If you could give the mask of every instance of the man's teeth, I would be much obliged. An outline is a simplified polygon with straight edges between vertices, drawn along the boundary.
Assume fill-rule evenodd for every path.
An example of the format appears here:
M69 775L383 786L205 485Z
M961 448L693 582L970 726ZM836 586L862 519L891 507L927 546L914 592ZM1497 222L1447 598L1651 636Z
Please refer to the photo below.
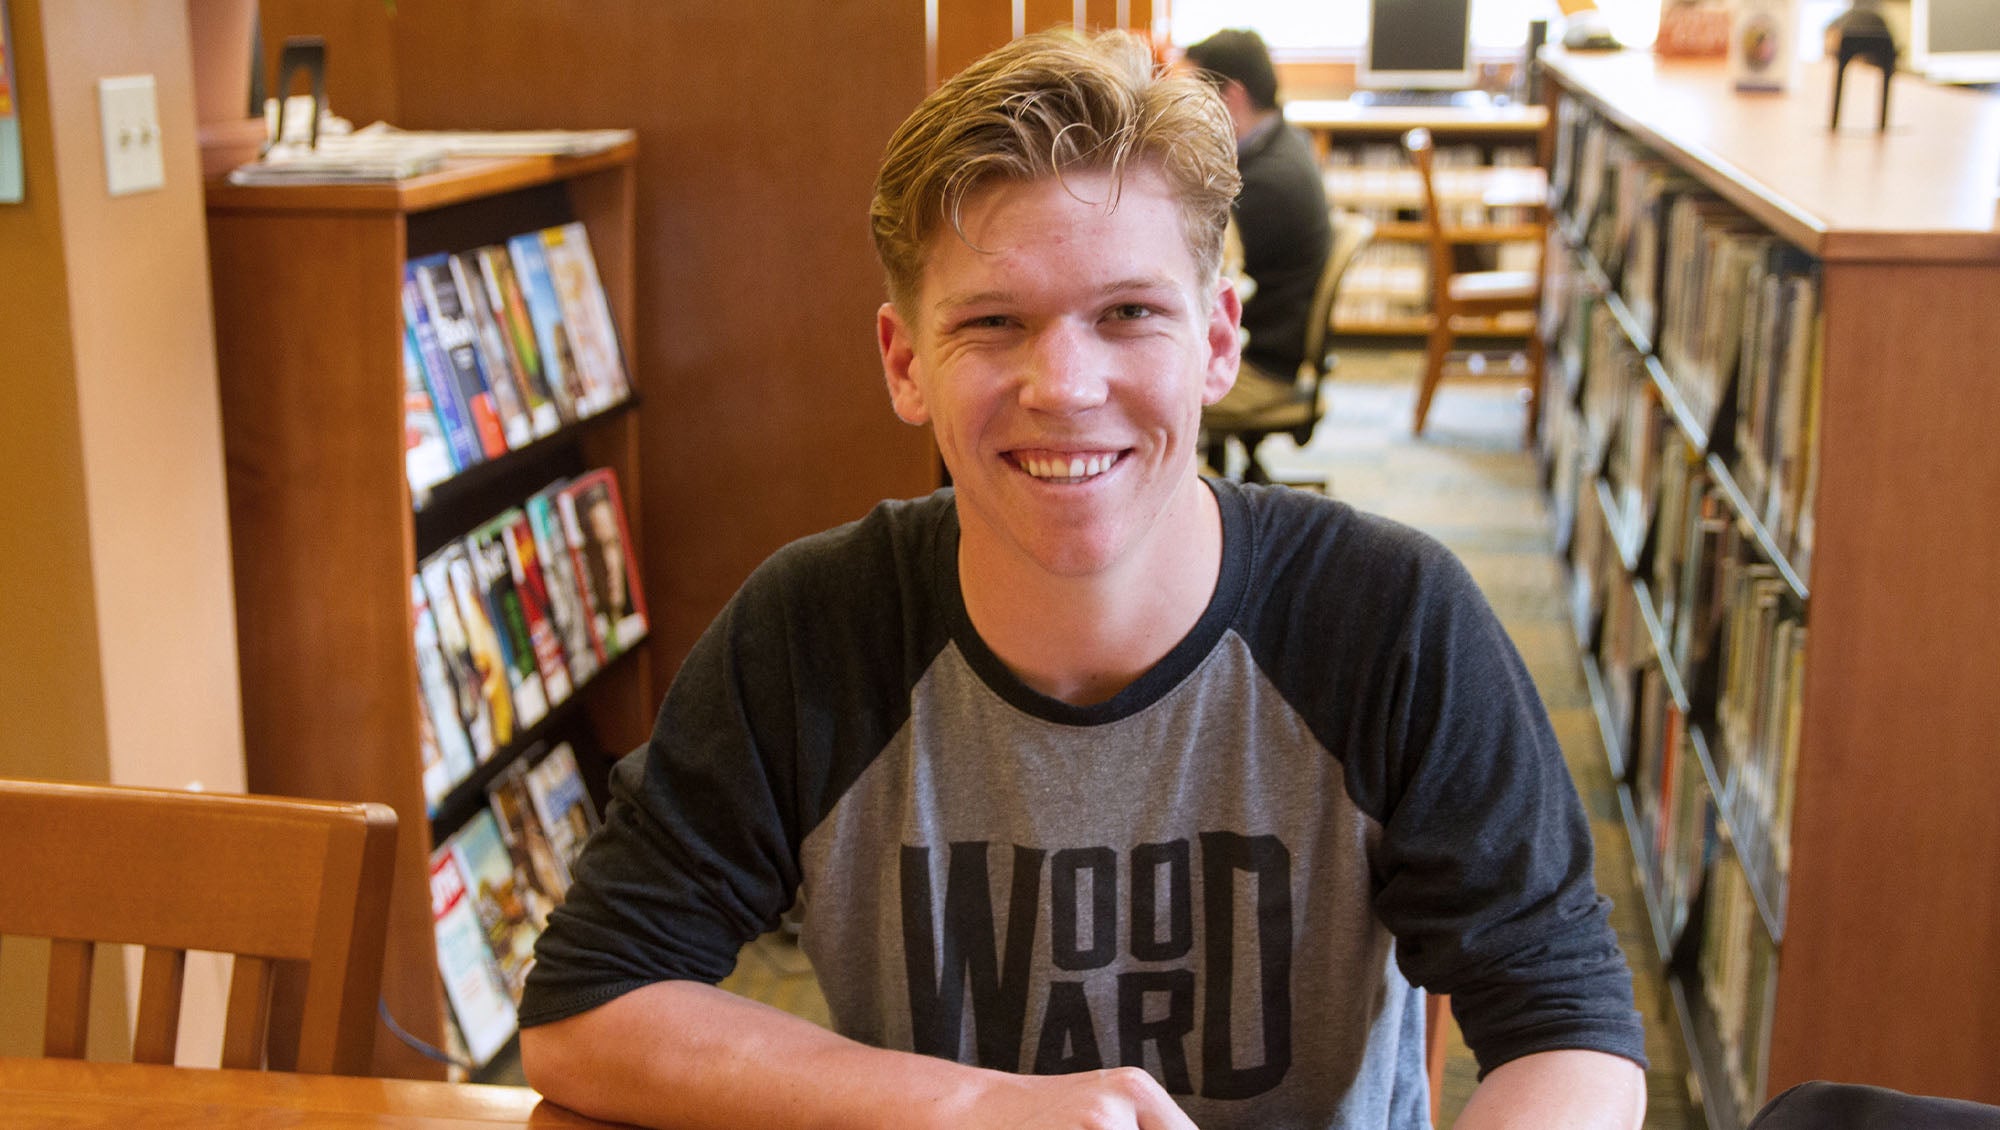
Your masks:
M1097 475L1108 469L1115 462L1116 456L1112 454L1096 454L1092 455L1074 455L1065 460L1059 457L1026 457L1020 461L1024 469L1033 477L1040 479L1063 479L1078 480Z

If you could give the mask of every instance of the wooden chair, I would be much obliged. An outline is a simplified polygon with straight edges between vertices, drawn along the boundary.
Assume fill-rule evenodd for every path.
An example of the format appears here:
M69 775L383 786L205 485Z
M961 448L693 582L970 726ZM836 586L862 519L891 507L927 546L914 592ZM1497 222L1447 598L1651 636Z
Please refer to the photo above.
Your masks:
M0 779L0 936L51 939L44 1048L48 1057L84 1058L95 941L145 946L132 1057L140 1063L174 1062L186 950L234 954L221 1061L223 1067L366 1075L372 1055L396 833L396 814L388 806Z
M1488 318L1511 313L1536 313L1540 298L1540 279L1538 271L1458 270L1458 250L1463 246L1494 242L1490 233L1482 233L1478 227L1449 227L1438 203L1434 173L1434 147L1429 129L1417 128L1404 135L1404 145L1418 173L1422 190L1431 279L1432 325L1427 337L1426 359L1413 419L1413 434L1422 435L1434 393L1444 376L1446 360L1458 335L1466 331L1457 322L1463 318ZM1528 339L1528 409L1524 440L1531 441L1538 422L1543 346L1539 333L1531 330Z
M1440 1120L1444 1072L1449 1044L1445 1028L1451 1021L1448 995L1427 994L1425 1005L1425 1062L1430 1094L1430 1112L1433 1125Z
M1270 398L1235 405L1229 397L1204 411L1202 425L1207 438L1209 466L1220 472L1226 463L1226 443L1233 439L1244 449L1247 461L1243 479L1253 482L1271 481L1257 454L1257 447L1271 434L1289 433L1300 446L1308 442L1322 414L1322 386L1335 361L1328 343L1333 308L1344 273L1374 234L1375 223L1359 215L1339 214L1333 217L1332 246L1310 304L1304 348L1304 359L1289 388L1278 386Z

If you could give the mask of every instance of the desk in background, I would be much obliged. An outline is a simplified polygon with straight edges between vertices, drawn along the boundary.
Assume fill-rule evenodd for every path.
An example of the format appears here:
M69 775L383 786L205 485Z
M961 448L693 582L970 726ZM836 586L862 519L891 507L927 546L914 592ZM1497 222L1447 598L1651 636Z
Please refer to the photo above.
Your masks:
M0 1121L10 1130L44 1130L103 1127L121 1130L244 1130L248 1128L324 1126L386 1130L494 1130L499 1127L526 1127L538 1130L611 1130L612 1125L580 1116L545 1101L528 1088L387 1079L0 1057Z
M1302 100L1285 103L1285 120L1307 132L1325 168L1329 201L1337 208L1361 212L1377 223L1373 242L1349 270L1333 319L1341 334L1419 337L1430 332L1430 287L1426 229L1419 219L1415 173L1401 147L1403 133L1420 126L1430 130L1438 148L1440 189L1459 206L1446 222L1451 229L1481 227L1484 241L1501 246L1494 266L1532 270L1538 260L1546 186L1540 167L1539 147L1547 120L1546 108L1538 105L1466 106L1367 106L1343 100ZM1490 329L1503 337L1524 332L1526 324L1497 323Z

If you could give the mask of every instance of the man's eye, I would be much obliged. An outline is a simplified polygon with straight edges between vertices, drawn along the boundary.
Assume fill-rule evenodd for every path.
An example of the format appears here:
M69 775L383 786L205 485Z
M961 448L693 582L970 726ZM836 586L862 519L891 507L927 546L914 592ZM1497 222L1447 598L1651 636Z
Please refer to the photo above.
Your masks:
M1153 314L1152 308L1143 304L1129 303L1113 307L1110 313L1114 319L1123 320L1137 320L1149 317Z
M1009 324L1009 319L1004 315L995 314L970 318L961 323L961 329L969 329L974 330L1003 328Z

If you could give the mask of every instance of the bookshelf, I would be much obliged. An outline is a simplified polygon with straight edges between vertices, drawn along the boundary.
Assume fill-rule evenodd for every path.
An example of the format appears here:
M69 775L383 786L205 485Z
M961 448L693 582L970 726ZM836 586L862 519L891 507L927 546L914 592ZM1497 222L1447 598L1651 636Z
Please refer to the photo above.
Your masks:
M1500 266L1531 270L1543 232L1537 208L1546 197L1535 151L1547 114L1540 106L1458 107L1366 107L1344 100L1300 100L1285 103L1285 120L1307 132L1324 165L1329 202L1338 209L1362 212L1377 223L1375 238L1348 271L1334 315L1336 332L1375 336L1421 336L1428 333L1430 286L1421 190L1400 141L1403 133L1420 126L1431 130L1438 147L1438 187L1456 236L1473 227L1493 246ZM1524 321L1489 326L1495 336L1523 336L1530 328Z
M1550 345L1542 445L1558 542L1570 565L1572 608L1656 943L1711 1128L1738 1128L1768 1098L1801 1080L1832 1079L2000 1104L1989 1048L2000 1031L2000 779L1992 735L2000 729L2000 589L1992 577L2000 536L1989 502L2000 492L2000 447L1990 439L2000 388L1985 377L2000 349L2000 233L1993 230L2000 177L2000 103L1897 78L1891 129L1878 136L1871 121L1828 132L1831 68L1809 66L1786 94L1735 95L1720 63L1545 52L1552 211L1542 323Z
M634 143L591 156L454 161L438 172L391 184L247 187L210 182L207 211L241 661L248 782L252 791L390 803L401 823L382 996L391 1015L412 1036L445 1047L447 1014L438 971L428 880L430 851L479 803L483 783L555 726L582 723L605 749L626 750L643 741L653 708L646 648L634 649L608 665L547 720L518 737L426 816L409 585L421 557L555 479L597 466L615 470L634 537L641 524L638 409L632 401L486 462L436 487L417 509L405 473L401 285L406 261L436 251L462 251L575 219L584 223L621 340L634 342ZM375 1064L377 1074L442 1078L446 1068L379 1032ZM607 767L583 766L595 788Z

